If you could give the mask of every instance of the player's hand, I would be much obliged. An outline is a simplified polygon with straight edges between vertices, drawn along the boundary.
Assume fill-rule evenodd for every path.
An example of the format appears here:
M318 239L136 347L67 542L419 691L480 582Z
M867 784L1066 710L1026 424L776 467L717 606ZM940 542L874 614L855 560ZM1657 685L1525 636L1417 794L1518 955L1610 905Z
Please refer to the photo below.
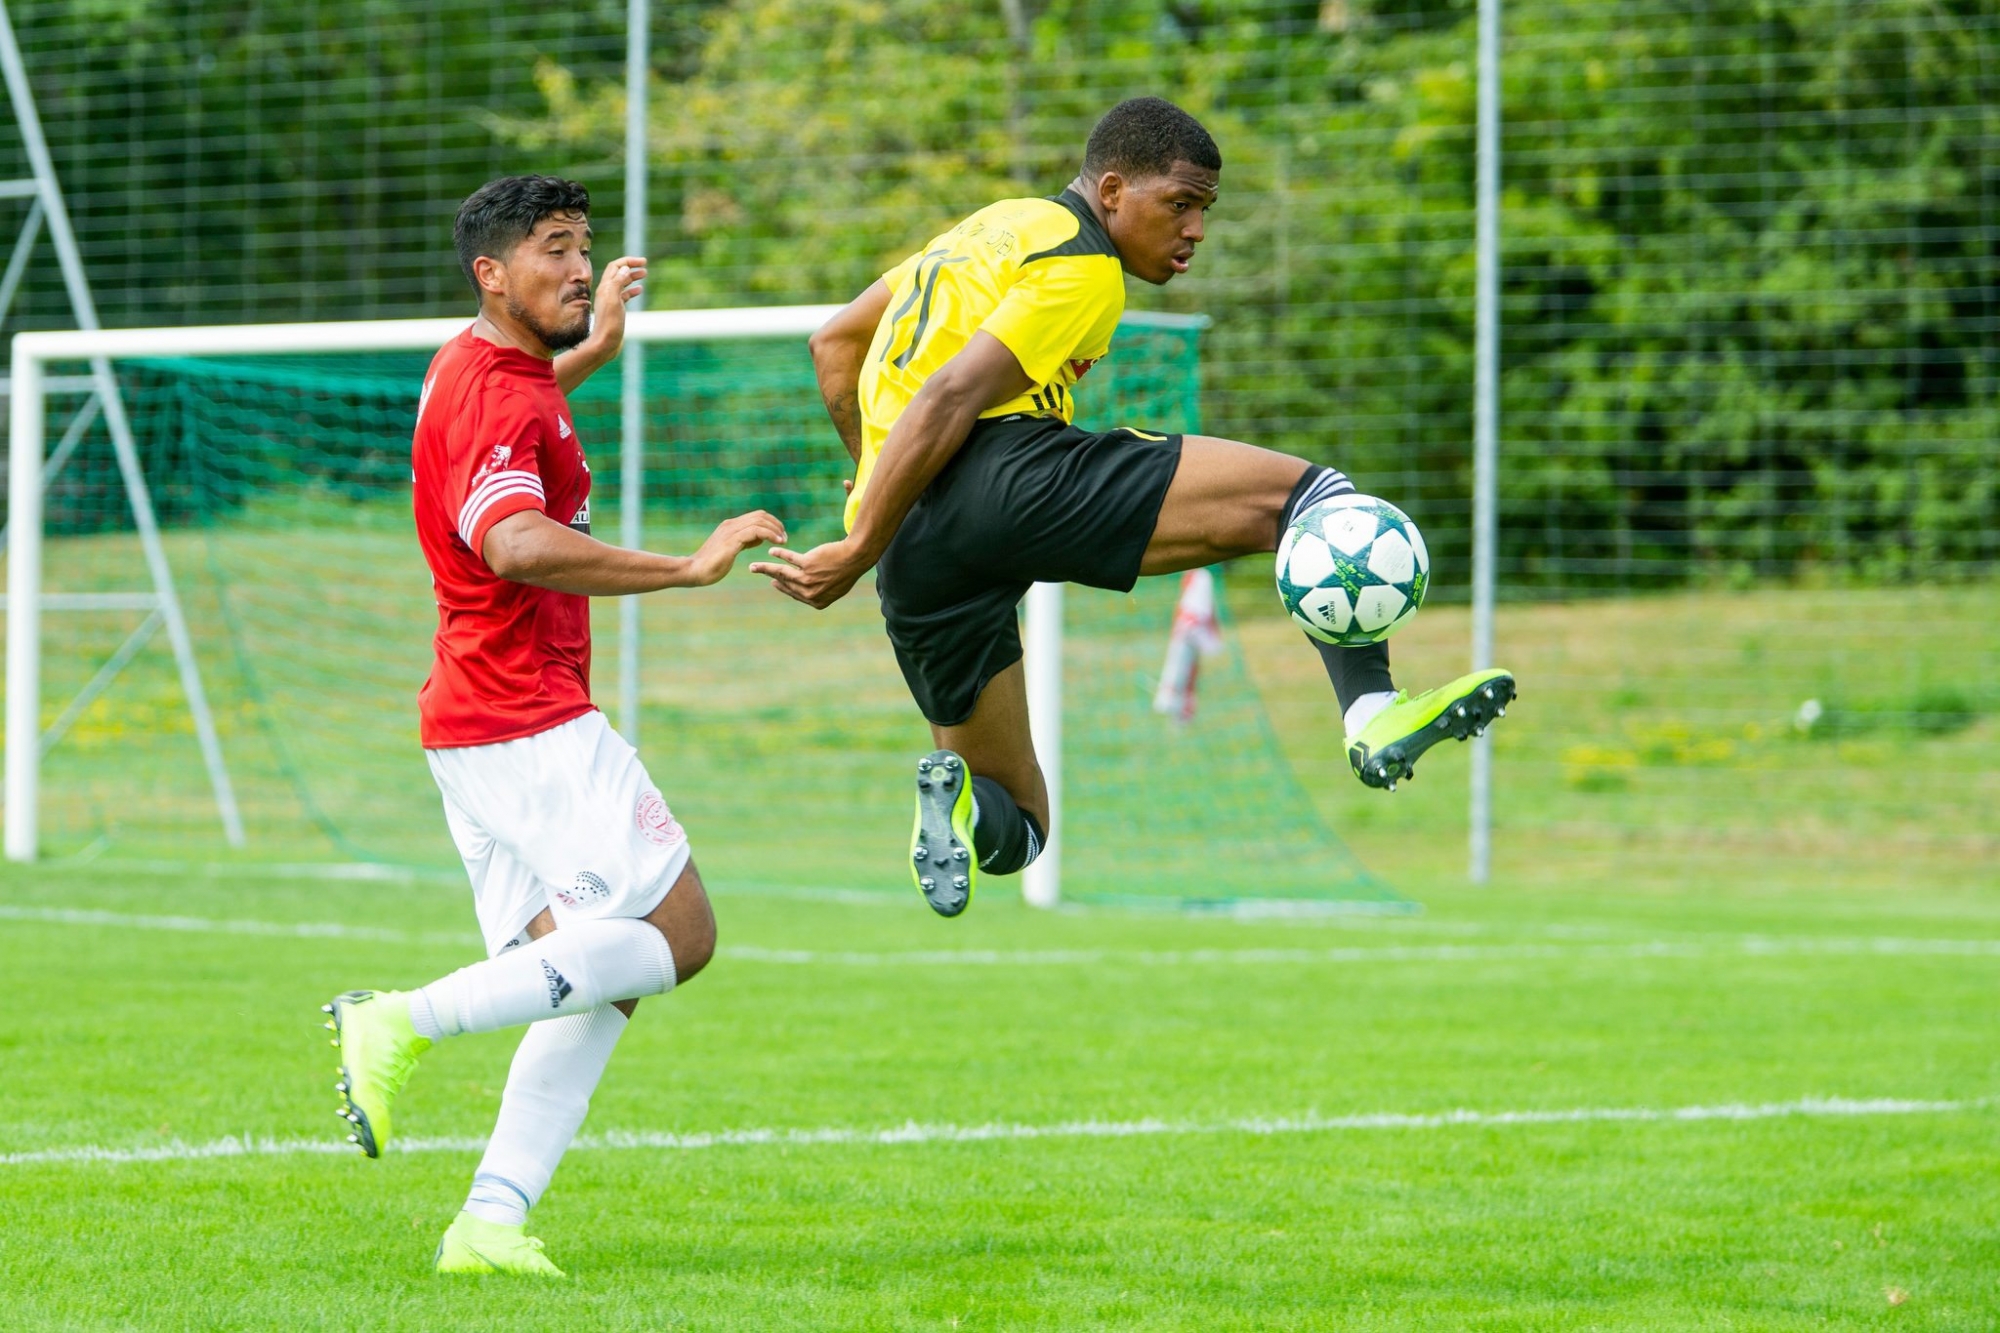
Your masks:
M816 609L824 609L848 593L870 565L847 541L822 544L801 554L778 546L770 552L778 560L754 562L750 567L751 572L769 576L778 591Z
M643 293L643 283L647 273L647 260L642 256L623 256L613 260L607 265L598 287L593 306L593 334L609 339L615 345L621 343L625 328L626 304Z
M720 524L689 560L693 586L710 586L720 581L732 571L735 559L744 551L757 545L782 543L787 539L784 527L774 516L760 510L729 519Z

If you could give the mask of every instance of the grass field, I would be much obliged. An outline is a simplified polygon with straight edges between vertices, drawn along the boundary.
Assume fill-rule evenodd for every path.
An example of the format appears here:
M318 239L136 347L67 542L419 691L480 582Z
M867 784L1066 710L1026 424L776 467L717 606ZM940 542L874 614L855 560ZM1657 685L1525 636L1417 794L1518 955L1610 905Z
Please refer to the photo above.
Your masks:
M1254 839L1257 816L1316 813L1422 913L1278 920L1088 908L1036 914L995 890L956 923L935 920L896 877L906 759L923 748L865 601L818 620L809 641L748 581L649 608L645 752L695 841L719 908L722 952L696 983L643 1007L535 1224L575 1281L559 1289L438 1281L426 1267L489 1129L512 1040L468 1037L427 1056L398 1123L410 1149L371 1164L340 1149L318 1003L340 988L421 983L476 954L468 903L406 728L425 604L397 532L344 534L345 583L254 595L258 566L316 556L251 533L218 550L176 537L196 619L219 623L218 586L235 587L236 646L203 650L253 837L246 853L220 853L170 671L152 648L50 757L49 864L0 872L0 935L17 967L0 1030L0 1325L7 1328L1979 1329L2000 1327L2000 1054L1991 1023L1999 956L2000 590L1765 590L1503 609L1500 640L1525 696L1496 735L1500 791L1494 883L1465 887L1463 756L1442 754L1391 799L1342 775L1316 661L1243 580L1235 677L1218 666L1207 704L1266 720L1217 746L1183 735L1153 759L1107 730L1103 753L1137 756L1095 789L1108 810L1172 788L1215 805L1215 830L1182 826L1183 893L1228 878L1226 838ZM76 616L51 623L50 715L124 630ZM1436 607L1397 639L1399 669L1421 683L1463 659L1464 613ZM286 600L318 607L316 635L284 637ZM1811 736L1792 725L1807 696L1835 723ZM353 870L345 838L381 858ZM1151 662L1158 627L1132 635Z
M718 892L723 952L687 990L643 1006L536 1224L575 1281L561 1290L440 1281L425 1270L435 1236L458 1204L511 1051L505 1036L463 1039L426 1057L400 1123L414 1150L372 1164L338 1151L318 1001L350 984L413 984L461 963L475 950L460 892L446 884L73 871L9 876L0 898L19 999L2 1013L0 1324L26 1328L1989 1328L2000 1305L1992 1007L2000 918L1993 901L1924 891L1750 900L1696 889L1631 905L1508 879L1479 894L1429 886L1424 917L1297 924L1105 913L1033 914L996 894L955 925L933 920L914 900Z

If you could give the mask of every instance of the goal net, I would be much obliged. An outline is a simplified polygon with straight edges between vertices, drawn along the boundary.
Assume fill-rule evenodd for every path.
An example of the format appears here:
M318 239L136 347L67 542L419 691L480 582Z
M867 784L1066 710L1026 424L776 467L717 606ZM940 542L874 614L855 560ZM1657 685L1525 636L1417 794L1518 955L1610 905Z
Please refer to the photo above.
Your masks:
M22 336L16 343L14 438L39 433L41 469L16 458L10 485L8 854L347 863L449 868L452 851L416 737L414 695L427 673L436 612L410 523L408 444L427 356L460 326L448 320ZM595 603L595 693L639 749L696 839L706 874L741 885L904 889L910 776L930 737L898 677L869 584L824 613L807 612L743 570L715 588L640 599L638 724L612 708L620 647L617 602ZM1202 665L1198 712L1185 722L1152 708L1179 580L1153 579L1127 597L1071 589L1063 616L1061 894L1068 899L1401 904L1361 868L1297 790L1234 644ZM653 549L689 551L718 519L758 506L780 515L798 546L835 537L847 461L825 420L801 338L821 310L636 314L631 337L644 342L642 540ZM1085 423L1195 428L1199 322L1133 316L1080 398ZM570 398L593 465L596 533L619 540L621 375L614 364ZM152 515L137 523L114 431L76 357L107 355ZM26 762L30 717L40 764ZM35 470L42 503L23 503Z

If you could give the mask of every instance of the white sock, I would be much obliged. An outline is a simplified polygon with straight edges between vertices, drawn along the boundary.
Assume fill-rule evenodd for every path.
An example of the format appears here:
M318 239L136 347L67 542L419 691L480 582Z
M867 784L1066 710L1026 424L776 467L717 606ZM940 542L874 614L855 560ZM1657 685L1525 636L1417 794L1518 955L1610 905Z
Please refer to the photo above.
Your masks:
M1355 736L1397 698L1395 691L1381 691L1362 695L1346 710L1344 717L1345 732L1347 736Z
M547 1187L556 1168L587 1114L590 1099L628 1020L619 1010L608 1003L591 1011L531 1024L514 1057L495 1129L475 1174L464 1210L490 1222L519 1226Z
M591 1010L610 1002L664 993L674 987L676 976L672 955L663 934L648 922L630 917L575 922L482 962L461 969L425 987L412 998L412 1020L420 1034L435 1040L471 1032L486 1032Z

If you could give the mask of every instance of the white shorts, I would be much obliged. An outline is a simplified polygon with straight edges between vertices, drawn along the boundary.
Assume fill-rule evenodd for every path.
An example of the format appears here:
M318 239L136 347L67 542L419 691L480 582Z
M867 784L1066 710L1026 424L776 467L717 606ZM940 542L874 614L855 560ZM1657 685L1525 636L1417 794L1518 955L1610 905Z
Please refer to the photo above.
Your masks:
M566 919L644 917L658 905L690 860L688 840L633 749L596 710L525 738L481 746L426 750L429 765L442 795L447 822L470 877L478 920L490 957L515 943L538 912L550 909L559 927Z

